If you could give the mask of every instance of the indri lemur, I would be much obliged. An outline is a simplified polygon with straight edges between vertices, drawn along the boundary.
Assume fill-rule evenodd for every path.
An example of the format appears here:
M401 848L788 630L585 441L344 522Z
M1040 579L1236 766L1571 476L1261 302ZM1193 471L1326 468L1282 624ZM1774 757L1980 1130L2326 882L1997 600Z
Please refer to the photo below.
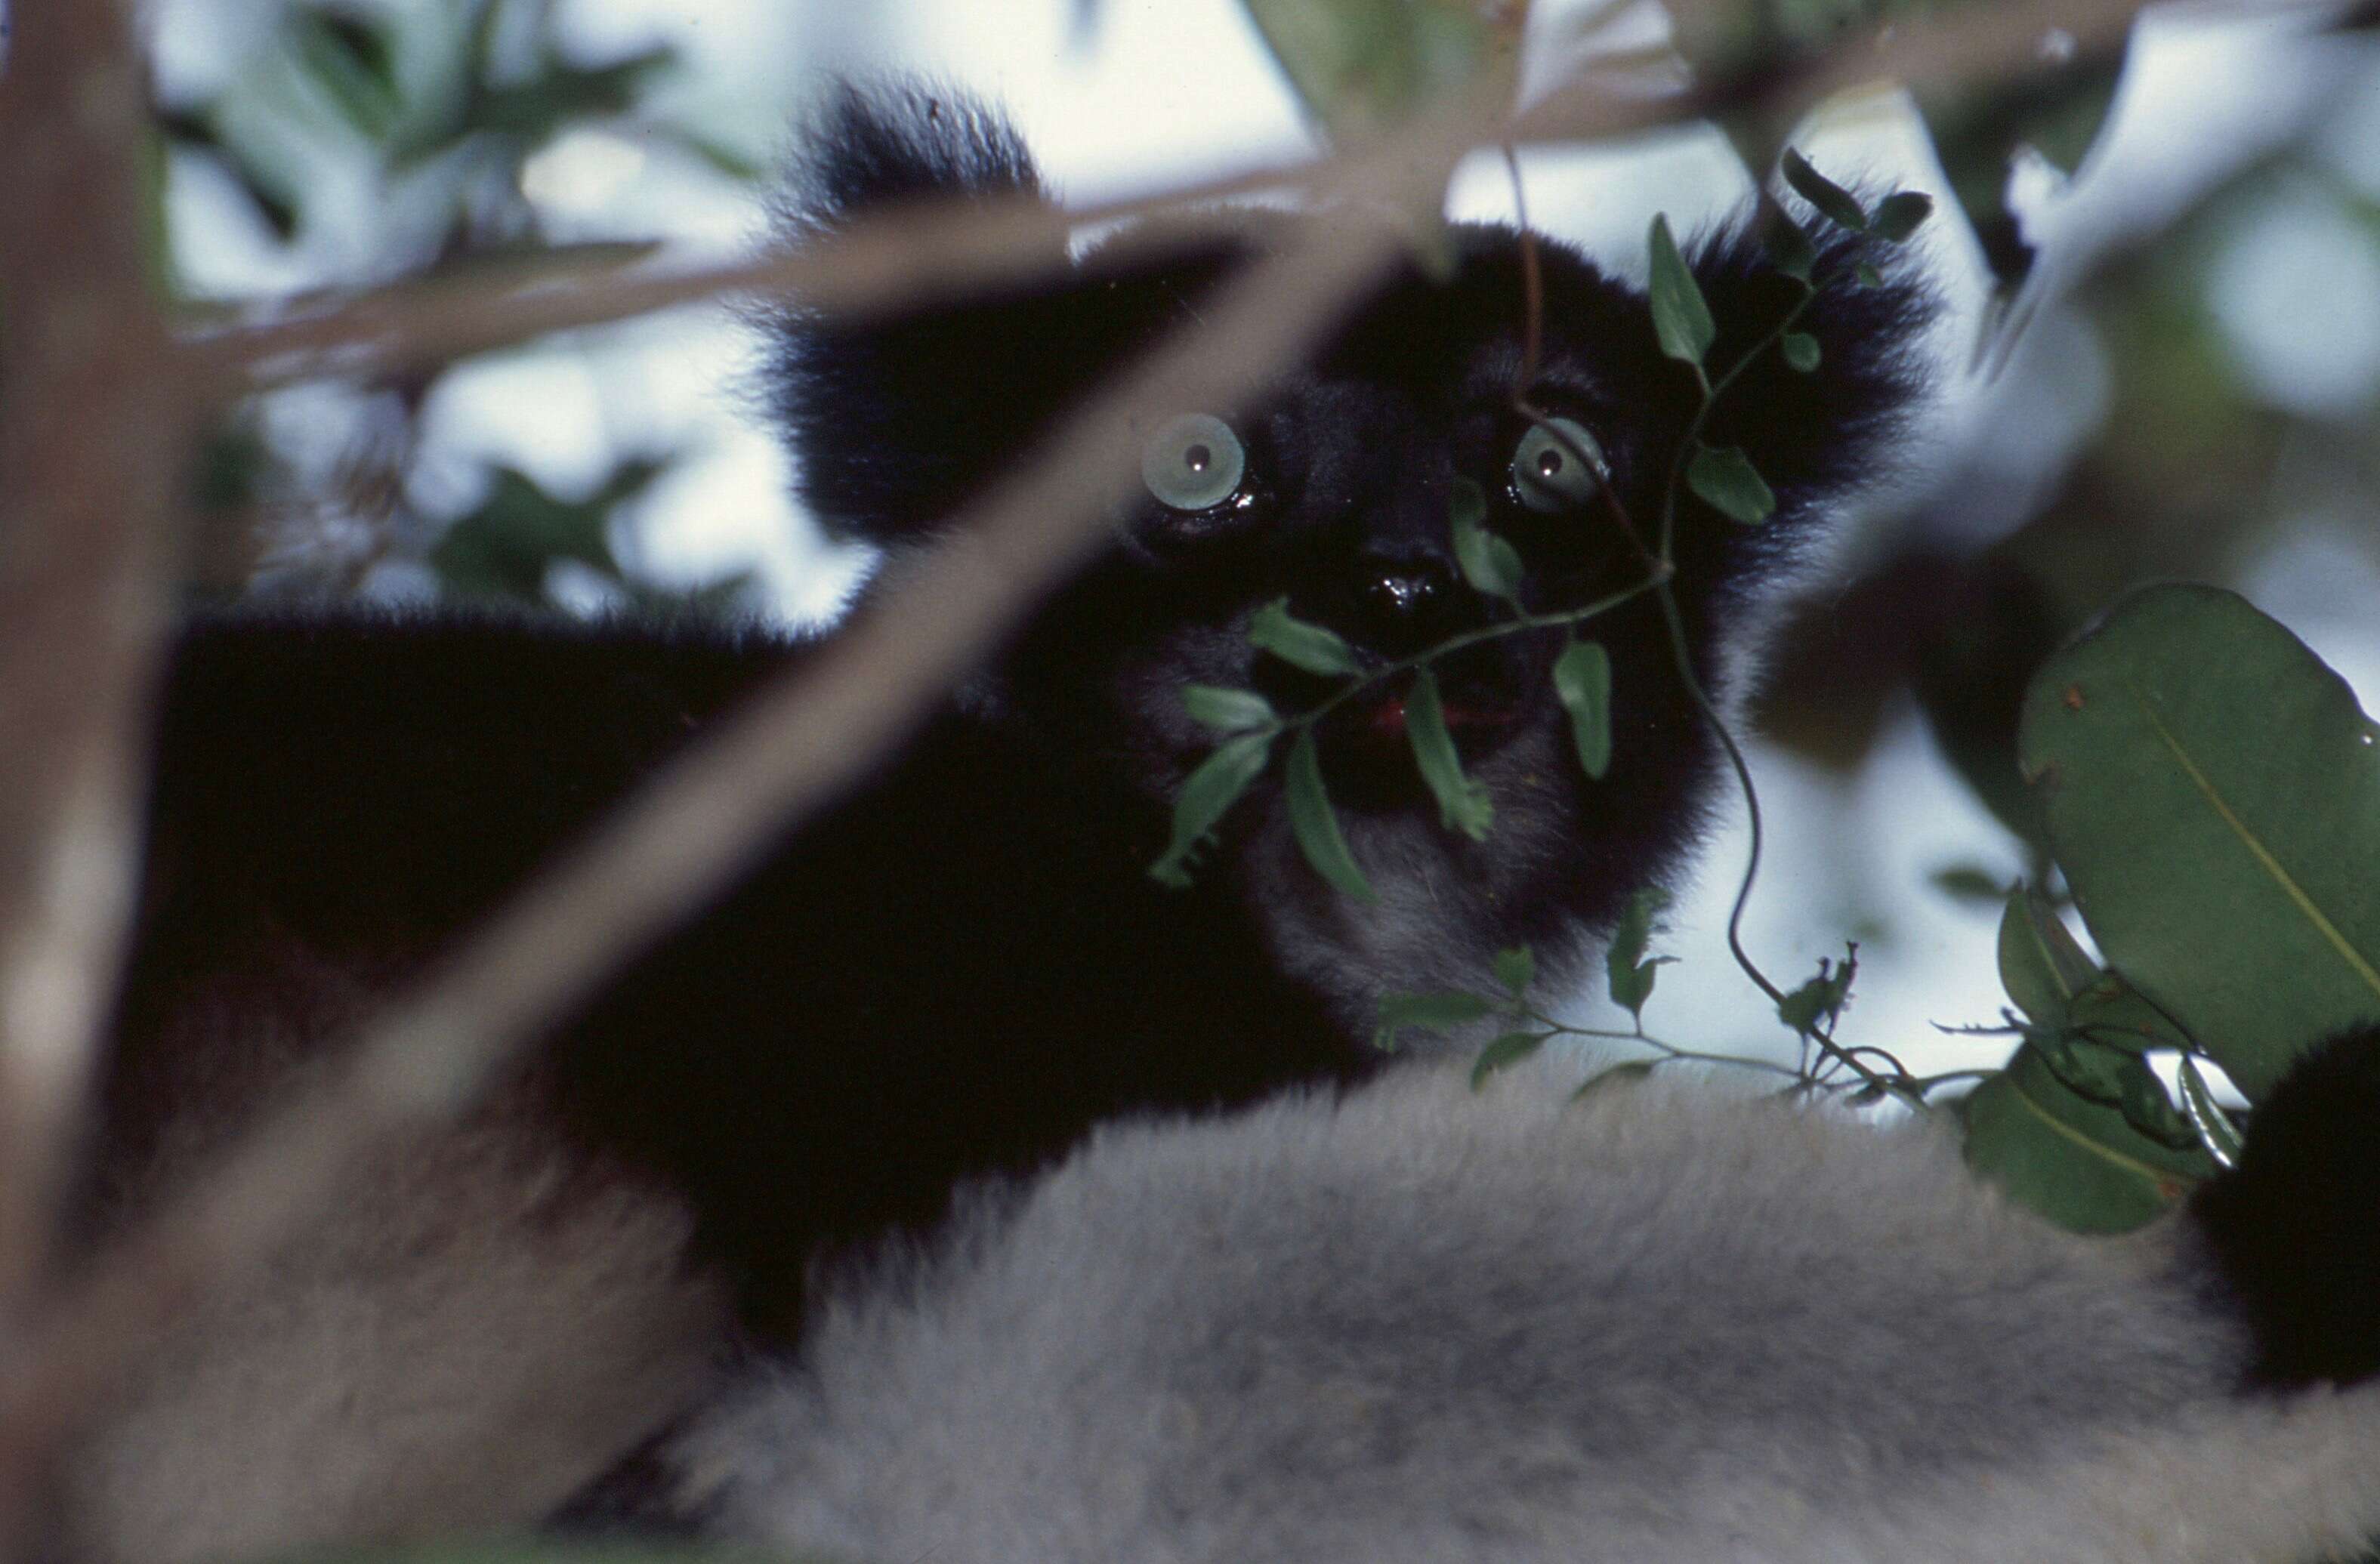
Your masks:
M1584 626L1612 658L1609 767L1589 778L1548 677L1564 629L1483 639L1438 665L1448 728L1497 816L1482 841L1446 829L1407 749L1409 682L1385 681L1322 724L1319 766L1373 903L1327 886L1295 846L1277 766L1221 822L1183 890L1152 879L1176 789L1217 740L1184 709L1185 684L1249 688L1296 712L1336 688L1249 643L1264 604L1333 631L1375 668L1510 614L1459 566L1449 515L1466 481L1520 558L1526 610L1575 607L1644 577L1641 548L1700 394L1658 344L1644 295L1548 238L1537 374L1524 388L1523 257L1510 230L1459 225L1450 278L1400 272L1356 304L1326 348L1229 421L1195 406L1137 409L1146 487L1116 537L866 790L779 844L698 919L631 961L492 1106L292 1244L275 1272L188 1322L65 1480L55 1544L62 1558L185 1559L641 1509L732 1536L873 1559L2228 1558L2348 1536L2380 1513L2380 1480L2321 1453L2376 1422L2361 1397L2290 1402L2255 1377L2291 1320L2232 1242L2305 1145L2277 1102L2241 1175L2151 1239L2090 1246L1999 1207L1936 1136L1637 1089L1572 1111L1511 1081L1480 1098L1425 1062L1341 1095L1383 1063L1366 1039L1383 990L1485 985L1494 952L1525 944L1552 970L1589 952L1631 892L1670 875L1712 808L1716 753L1648 596ZM213 617L182 641L161 716L148 873L83 1222L103 1234L228 1133L256 1094L453 943L552 853L809 644L761 630L419 612ZM1090 249L1041 286L989 291L887 320L783 320L773 393L809 505L837 535L908 551L1134 354L1198 322L1200 300L1297 219L1269 213L1169 260ZM1704 439L1742 449L1778 503L1759 527L1680 496L1672 584L1693 669L1721 697L1744 624L1840 495L1898 458L1926 292L1840 236L1817 249L1810 368L1759 355L1715 407ZM901 198L1034 191L1027 154L998 118L947 95L851 91L838 98L792 188L796 228ZM1689 248L1724 364L1764 338L1800 295L1744 227ZM721 1394L730 1340L777 1364ZM2332 1356L2266 1380L2350 1377L2371 1364ZM2369 1049L2328 1062L2373 1109ZM2373 1248L2343 1216L2331 1234L2369 1277ZM929 1260L884 1244L949 1221Z

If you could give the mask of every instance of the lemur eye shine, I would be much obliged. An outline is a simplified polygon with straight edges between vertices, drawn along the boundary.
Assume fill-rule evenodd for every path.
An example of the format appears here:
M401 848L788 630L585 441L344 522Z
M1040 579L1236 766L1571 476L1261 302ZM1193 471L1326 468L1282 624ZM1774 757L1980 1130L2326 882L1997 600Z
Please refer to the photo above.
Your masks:
M1518 443L1510 468L1513 489L1523 503L1535 511L1551 513L1584 504L1590 499L1609 470L1598 443L1584 425L1568 418L1555 418L1543 424L1533 424ZM1589 457L1591 465L1581 464L1578 455Z
M1168 508L1183 512L1203 511L1222 503L1237 492L1247 469L1245 447L1228 424L1212 415L1196 413L1173 416L1161 424L1143 449L1142 474L1148 491Z

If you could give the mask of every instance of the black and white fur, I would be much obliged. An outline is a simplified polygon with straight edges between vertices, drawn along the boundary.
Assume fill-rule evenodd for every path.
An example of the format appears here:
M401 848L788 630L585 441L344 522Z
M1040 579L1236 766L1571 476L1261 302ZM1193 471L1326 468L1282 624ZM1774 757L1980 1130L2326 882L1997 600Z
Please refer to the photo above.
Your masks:
M1479 1102L1424 1069L1337 1096L1379 1065L1364 1039L1381 989L1483 983L1494 951L1525 942L1552 968L1589 948L1631 891L1669 875L1703 821L1715 764L1646 600L1596 624L1615 661L1614 761L1601 782L1581 774L1546 676L1560 634L1498 640L1441 670L1466 762L1500 812L1484 843L1441 830L1381 701L1324 732L1324 768L1379 905L1336 896L1298 855L1271 780L1228 818L1187 892L1152 883L1172 793L1211 741L1179 707L1184 681L1257 687L1292 710L1326 689L1247 645L1249 615L1277 597L1378 660L1403 656L1492 617L1453 566L1446 525L1452 479L1471 477L1528 565L1532 607L1584 602L1643 568L1600 507L1547 517L1509 484L1524 309L1512 235L1458 228L1454 278L1393 277L1240 429L1250 478L1229 504L1185 516L1150 501L868 790L792 839L591 1000L495 1105L159 1348L150 1374L68 1469L54 1535L62 1559L193 1559L533 1522L641 1447L577 1514L646 1501L730 1535L896 1558L1445 1558L1810 1555L1823 1538L1922 1539L2043 1474L2046 1449L2146 1461L2168 1415L2216 1440L2296 1425L2278 1403L2234 1398L2254 1342L2196 1237L2090 1249L2001 1211L1929 1140L1641 1093L1568 1116L1511 1089ZM425 968L545 858L807 645L707 625L558 624L446 612L219 618L187 637L162 715L150 868L82 1223L96 1237L126 1220L373 998ZM788 319L775 386L812 506L844 535L908 549L1115 365L1196 319L1201 295L1291 220L1273 215L1170 261L1087 253L1059 281L843 327ZM1780 502L1759 530L1684 503L1675 589L1700 676L1722 685L1731 636L1836 495L1891 459L1926 302L1908 283L1861 288L1844 241L1821 253L1815 373L1758 360L1722 403L1706 438L1744 448ZM1659 355L1643 297L1548 240L1540 405L1595 431L1621 506L1648 522L1695 399L1691 377ZM1000 122L950 97L854 93L838 100L795 190L801 225L906 196L1033 190L1029 160ZM1742 234L1725 234L1695 258L1726 363L1769 329L1792 296ZM787 1365L705 1416L732 1340L783 1352ZM2079 1331L2074 1312L2159 1321L2131 1344ZM887 1263L882 1244L950 1226L937 1259Z

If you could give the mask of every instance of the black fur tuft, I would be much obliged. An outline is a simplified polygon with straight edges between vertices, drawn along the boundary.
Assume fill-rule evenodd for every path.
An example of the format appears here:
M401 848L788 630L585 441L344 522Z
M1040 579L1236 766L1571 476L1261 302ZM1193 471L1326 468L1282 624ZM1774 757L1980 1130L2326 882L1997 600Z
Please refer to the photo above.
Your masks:
M1743 447L1779 498L1779 521L1790 525L1834 494L1891 474L1903 465L1895 447L1909 432L1912 410L1922 404L1927 378L1919 345L1939 309L1939 299L1894 246L1819 223L1812 283L1817 292L1793 326L1818 343L1821 359L1811 372L1796 371L1774 346L1755 356L1720 397L1705 431L1707 444ZM1767 256L1760 240L1761 224L1782 218L1772 209L1706 241L1690 261L1719 330L1708 361L1714 375L1727 372L1792 309L1802 291ZM1862 263L1877 269L1880 285L1862 284L1856 274Z
M794 312L783 318L770 384L774 409L799 459L800 495L831 534L891 544L922 535L988 475L1011 460L1068 390L1075 363L1058 348L1069 326L1063 308L1046 293L957 296L897 320L822 325ZM1004 115L961 94L917 86L845 86L829 99L807 159L796 167L780 204L781 225L795 237L827 232L863 211L913 200L1042 195L1031 156Z
M2201 1188L2191 1206L2254 1334L2257 1355L2252 1376L2263 1384L2285 1388L2319 1382L2352 1383L2380 1373L2380 1181L2374 1177L2374 1148L2380 1148L2380 1024L2342 1035L2301 1061L2254 1112L2240 1165Z
M1042 193L1038 171L1019 134L1004 115L965 94L914 82L877 83L845 82L832 91L805 145L807 152L791 172L782 208L794 225L827 226L844 213L905 200Z

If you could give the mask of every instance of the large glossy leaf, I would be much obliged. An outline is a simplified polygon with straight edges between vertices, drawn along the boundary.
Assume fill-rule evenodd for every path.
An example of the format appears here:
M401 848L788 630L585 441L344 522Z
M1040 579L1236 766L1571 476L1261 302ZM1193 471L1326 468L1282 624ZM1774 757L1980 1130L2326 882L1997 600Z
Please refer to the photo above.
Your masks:
M2186 1029L2253 1101L2266 1092L2298 1052L2346 1025L2380 1015L2380 735L2343 682L2285 629L2234 595L2206 588L2165 587L2130 598L2096 631L2046 664L2027 697L2020 743L2026 777L2043 794L2052 843L2101 952L2139 993Z
M2151 1220L2216 1169L2204 1150L2167 1146L2136 1129L2119 1107L2089 1101L2068 1089L2034 1049L2020 1048L2006 1071L1987 1080L1964 1101L1969 1164L2020 1202L2070 1230L2086 1232L2122 1232Z

